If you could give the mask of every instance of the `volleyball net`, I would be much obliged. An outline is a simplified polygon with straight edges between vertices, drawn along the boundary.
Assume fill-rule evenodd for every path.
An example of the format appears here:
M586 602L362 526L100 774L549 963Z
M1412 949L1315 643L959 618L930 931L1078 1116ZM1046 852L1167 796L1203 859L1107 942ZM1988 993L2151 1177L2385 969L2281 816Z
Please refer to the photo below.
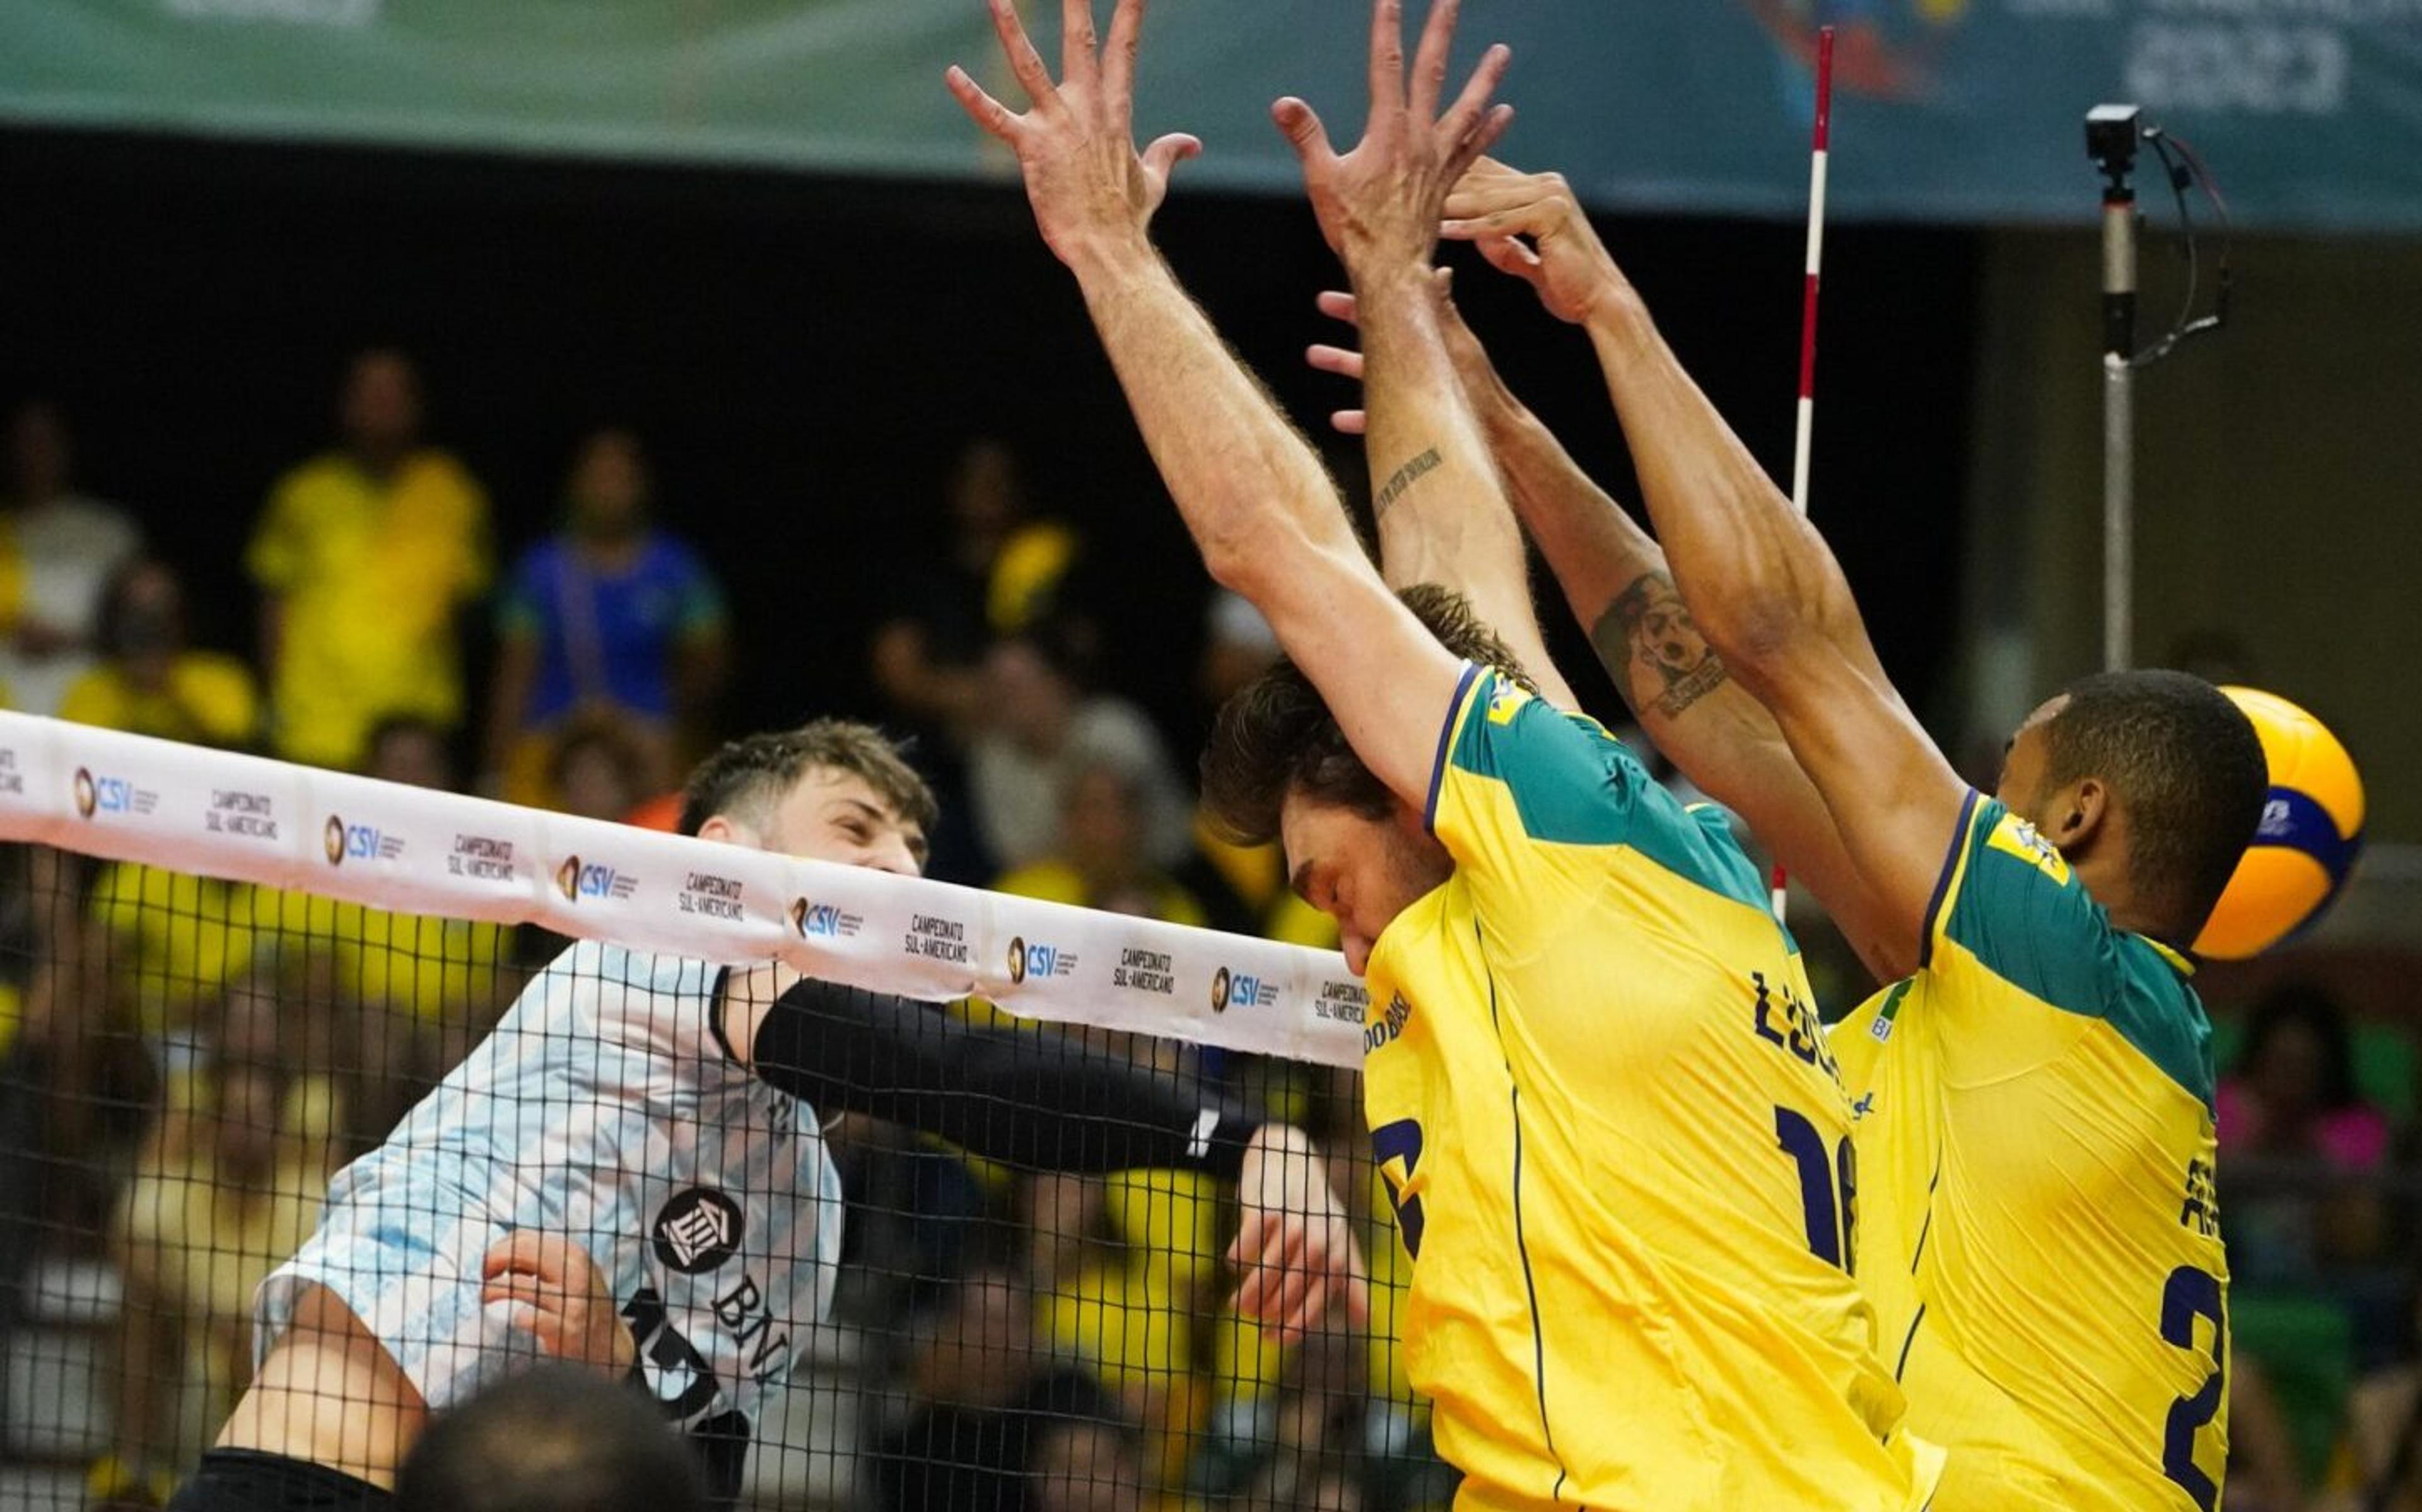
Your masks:
M0 1504L41 1508L159 1506L212 1443L256 1367L256 1323L323 1284L354 1308L434 1406L553 1354L629 1378L676 1429L719 1444L742 1505L841 1508L1424 1507L1453 1495L1395 1355L1407 1266L1359 1118L1363 990L1333 953L732 847L24 716L0 715ZM1315 1139L1371 1270L1370 1320L1332 1311L1300 1343L1276 1344L1230 1308L1237 1194L1209 1165L1108 1170L1099 1150L1160 1147L1115 1128L1156 1098L1300 1126ZM920 999L884 1021L903 1050L829 1039L807 1071L852 1090L807 1102L740 1070L711 1003L728 971L774 962L827 984L848 1011ZM466 1278L510 1237L564 1242L613 1329L568 1341ZM1075 1161L959 1132L1025 1116L1113 1126ZM957 1085L956 1068L1008 1046L1014 1073ZM904 1101L892 1055L942 1078Z

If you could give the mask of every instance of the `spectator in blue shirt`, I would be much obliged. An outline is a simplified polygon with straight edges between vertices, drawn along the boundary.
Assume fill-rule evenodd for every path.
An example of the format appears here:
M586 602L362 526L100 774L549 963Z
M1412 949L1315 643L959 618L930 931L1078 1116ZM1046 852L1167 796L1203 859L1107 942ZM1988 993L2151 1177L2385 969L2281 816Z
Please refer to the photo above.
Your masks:
M651 479L637 439L625 431L604 429L583 442L567 482L565 527L520 558L505 589L498 619L499 651L490 725L488 758L508 797L542 803L553 738L573 720L613 722L648 755L653 780L671 771L684 747L697 740L728 666L728 621L720 587L689 546L650 523Z

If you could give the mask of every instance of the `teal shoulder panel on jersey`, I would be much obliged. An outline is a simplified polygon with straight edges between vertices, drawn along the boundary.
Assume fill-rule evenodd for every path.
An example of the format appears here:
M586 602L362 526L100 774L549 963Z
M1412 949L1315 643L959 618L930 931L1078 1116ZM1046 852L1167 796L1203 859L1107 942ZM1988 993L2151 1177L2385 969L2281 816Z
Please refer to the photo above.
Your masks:
M2173 1082L2209 1105L2214 1098L2207 1018L2178 969L2156 946L2115 927L2055 848L1995 800L1982 800L1967 837L1967 865L1942 923L1943 933L1990 974L2030 996L2064 1011L2104 1020Z
M1463 708L1449 758L1457 771L1502 784L1511 795L1526 836L1544 843L1586 846L1629 846L1670 873L1728 898L1763 909L1766 899L1759 875L1733 837L1727 817L1708 804L1692 811L1655 780L1634 754L1594 720L1559 709L1487 670Z

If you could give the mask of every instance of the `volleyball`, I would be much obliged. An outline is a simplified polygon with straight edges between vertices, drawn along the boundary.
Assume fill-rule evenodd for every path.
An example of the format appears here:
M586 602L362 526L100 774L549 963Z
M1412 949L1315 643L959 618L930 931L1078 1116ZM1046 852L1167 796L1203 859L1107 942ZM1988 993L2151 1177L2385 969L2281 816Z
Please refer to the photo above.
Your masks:
M2253 689L2227 686L2222 690L2252 721L2269 767L2269 789L2258 829L2194 945L2198 955L2220 959L2246 959L2312 926L2338 895L2361 849L2365 802L2360 774L2343 744L2319 719L2288 700Z

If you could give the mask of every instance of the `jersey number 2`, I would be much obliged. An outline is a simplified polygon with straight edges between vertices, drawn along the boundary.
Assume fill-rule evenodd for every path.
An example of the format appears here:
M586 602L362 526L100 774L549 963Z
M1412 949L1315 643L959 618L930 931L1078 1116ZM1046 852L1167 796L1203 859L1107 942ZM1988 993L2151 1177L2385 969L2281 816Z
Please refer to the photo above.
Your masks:
M1780 1105L1775 1108L1775 1130L1780 1148L1794 1159L1801 1181L1807 1246L1816 1256L1848 1272L1854 1266L1856 1207L1856 1164L1854 1146L1847 1135L1840 1141L1837 1151L1829 1154L1822 1135L1806 1116Z
M2162 1459L2165 1476L2185 1490L2203 1512L2214 1512L2220 1488L2194 1461L2195 1436L2216 1416L2224 1398L2225 1332L2221 1285L2211 1273L2194 1267L2181 1266L2171 1272L2163 1290L2160 1327L2163 1340L2177 1348L2195 1348L2195 1319L2207 1319L2211 1327L2210 1356L2213 1369L2196 1394L2174 1399L2166 1418Z
M1423 1228L1423 1208L1420 1197L1403 1197L1404 1187L1410 1182L1423 1152L1423 1132L1418 1121L1408 1118L1393 1121L1372 1130L1372 1142L1376 1160L1389 1184L1391 1197L1396 1212L1400 1233L1408 1257L1418 1257ZM1386 1172L1387 1162L1401 1158L1404 1162L1404 1181L1399 1182Z

